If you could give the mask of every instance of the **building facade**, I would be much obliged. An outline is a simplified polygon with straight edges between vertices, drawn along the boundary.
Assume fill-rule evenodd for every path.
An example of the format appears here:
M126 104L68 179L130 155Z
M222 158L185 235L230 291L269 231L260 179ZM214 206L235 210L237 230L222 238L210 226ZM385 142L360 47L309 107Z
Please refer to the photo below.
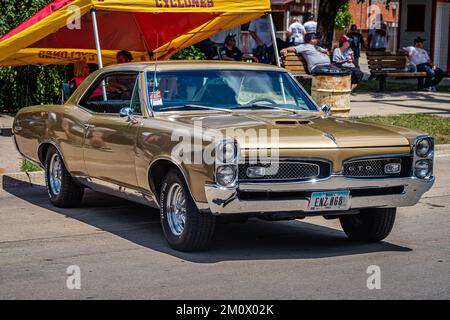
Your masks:
M399 44L402 47L412 45L415 38L419 36L426 40L424 44L435 64L445 71L447 75L450 75L450 49L449 45L450 39L450 0L400 0L401 10Z

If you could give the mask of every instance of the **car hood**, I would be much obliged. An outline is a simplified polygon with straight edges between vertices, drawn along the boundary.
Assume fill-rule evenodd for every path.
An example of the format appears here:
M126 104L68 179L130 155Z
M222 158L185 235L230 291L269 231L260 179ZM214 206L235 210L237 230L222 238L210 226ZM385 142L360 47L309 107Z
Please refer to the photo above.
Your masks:
M324 118L321 113L304 113L295 114L287 112L258 112L213 113L191 113L171 115L170 120L185 124L201 126L205 129L214 129L231 138L235 138L239 143L241 148L310 148L314 149L323 148L338 148L378 147L407 146L411 145L408 138L401 133L403 129L390 126L376 125L353 119L338 118L330 117ZM258 140L247 138L256 135ZM267 139L261 138L267 135Z

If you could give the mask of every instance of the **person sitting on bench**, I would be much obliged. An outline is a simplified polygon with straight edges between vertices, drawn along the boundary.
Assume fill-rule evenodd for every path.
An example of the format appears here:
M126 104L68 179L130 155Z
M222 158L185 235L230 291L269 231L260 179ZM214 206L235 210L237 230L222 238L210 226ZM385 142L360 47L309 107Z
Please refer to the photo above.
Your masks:
M355 66L353 52L350 46L349 37L344 36L339 39L339 48L336 48L333 53L333 61L337 66L350 71L351 75L352 93L363 79L364 74Z
M402 49L407 52L409 60L416 66L418 72L426 72L427 76L425 82L424 89L430 91L436 91L436 86L440 83L444 76L444 71L434 65L427 52L423 47L423 43L425 40L418 36L414 41L414 46L410 46Z
M300 45L286 48L281 50L281 54L285 57L290 52L300 53L306 61L308 68L309 72L313 75L326 69L326 71L337 68L337 67L331 64L328 50L325 49L318 46L318 39L316 33L309 33L305 35L305 43Z

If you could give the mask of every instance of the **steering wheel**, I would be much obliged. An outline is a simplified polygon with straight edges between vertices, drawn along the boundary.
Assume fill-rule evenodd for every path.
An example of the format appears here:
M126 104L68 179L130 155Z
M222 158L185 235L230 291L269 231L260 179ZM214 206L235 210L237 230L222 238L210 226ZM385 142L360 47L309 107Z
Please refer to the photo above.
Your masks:
M267 98L257 98L255 99L254 99L248 102L246 105L249 106L256 104L258 102L267 102L273 105L277 105L278 103L271 99Z

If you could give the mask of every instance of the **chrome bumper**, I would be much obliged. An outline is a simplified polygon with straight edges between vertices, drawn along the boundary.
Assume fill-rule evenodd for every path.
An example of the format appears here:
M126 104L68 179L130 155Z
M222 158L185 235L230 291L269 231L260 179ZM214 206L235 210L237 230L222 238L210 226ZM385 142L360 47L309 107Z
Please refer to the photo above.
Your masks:
M413 177L385 179L362 179L348 178L339 175L335 175L326 179L313 182L277 183L241 183L235 188L225 188L212 184L205 187L206 196L208 203L197 204L200 209L209 209L214 215L231 214L254 213L287 212L304 212L308 216L308 206L310 198L308 197L297 199L269 200L244 200L239 198L239 193L244 192L277 192L308 191L322 191L353 190L371 188L405 187L402 194L378 195L370 196L372 195L353 197L350 200L350 209L377 207L399 207L412 206L416 204L424 193L430 189L433 185L435 178L433 177L427 180L423 180ZM311 215L317 215L317 212L310 212Z

